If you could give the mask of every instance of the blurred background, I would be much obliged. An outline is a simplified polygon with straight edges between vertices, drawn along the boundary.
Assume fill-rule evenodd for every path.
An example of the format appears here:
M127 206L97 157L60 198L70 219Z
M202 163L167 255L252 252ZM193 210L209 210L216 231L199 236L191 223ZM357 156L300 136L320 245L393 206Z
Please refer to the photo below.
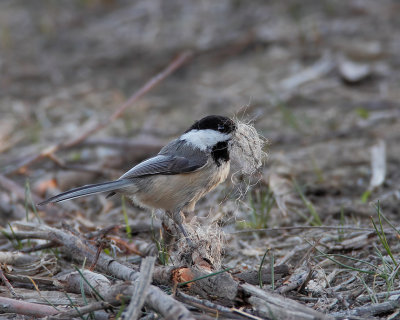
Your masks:
M163 143L178 135L195 120L209 114L222 114L253 121L258 131L269 140L269 157L261 179L260 194L252 194L261 204L273 192L276 204L268 212L268 221L251 227L274 226L304 217L295 215L290 205L302 206L302 195L312 202L324 223L333 223L343 213L360 221L371 214L370 200L381 199L387 213L397 217L400 184L399 157L400 48L399 15L400 4L396 1L339 1L329 0L313 1L169 0L118 1L108 0L84 0L12 1L2 0L0 4L0 166L2 173L23 187L27 177L35 194L42 197L71 187L117 177L122 172L158 150ZM181 53L189 50L193 53L192 58L139 101L125 111L121 117L83 143L57 153L52 159L45 157L26 167L17 165L52 145L69 140L107 118L130 96ZM24 216L26 211L15 209L15 196L6 188L0 192L4 221ZM224 196L210 196L212 204L205 207L208 212L230 194L222 186ZM246 210L240 209L235 219L249 221L250 204ZM92 203L91 211L110 211L102 197L101 210ZM293 193L297 200L284 198L297 186L302 187ZM279 217L282 212L288 214L284 220Z
M70 188L117 178L135 164L156 153L168 141L178 136L196 120L210 114L220 114L252 122L258 132L268 140L268 157L260 174L235 184L229 179L197 204L195 216L206 239L223 249L222 265L256 273L264 266L283 266L292 272L297 285L286 290L287 278L274 278L271 289L308 304L312 308L326 313L354 311L353 307L387 299L392 294L390 308L361 314L361 318L380 314L393 320L399 316L398 305L400 246L399 231L389 226L400 226L400 2L395 0L284 0L197 0L0 0L0 227L0 231L18 227L18 221L41 222L59 228L63 227L90 238L108 233L109 251L127 261L138 263L142 256L157 255L161 264L174 263L160 239L160 220L148 212L116 196L106 200L103 194L78 199L55 205L35 208L35 203ZM124 111L121 117L104 123L131 96L178 57L188 52L192 54L179 68ZM67 266L56 254L54 266L46 267L43 274L52 276ZM4 232L0 251L12 251L23 246L6 238ZM212 223L223 228L224 237L207 227ZM85 139L73 141L92 128L100 128ZM26 252L33 252L32 246L44 242L27 240ZM12 269L18 276L23 271ZM338 318L352 317L346 313Z

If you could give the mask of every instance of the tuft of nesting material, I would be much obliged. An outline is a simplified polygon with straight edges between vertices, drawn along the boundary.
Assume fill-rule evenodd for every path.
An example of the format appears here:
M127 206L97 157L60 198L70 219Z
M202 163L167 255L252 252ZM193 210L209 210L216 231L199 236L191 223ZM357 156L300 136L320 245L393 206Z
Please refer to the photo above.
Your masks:
M230 154L234 165L238 167L240 172L246 175L252 175L262 166L263 162L267 157L267 153L263 151L263 147L267 144L267 140L264 137L260 136L252 124L242 122L235 118L236 129L234 138L232 140L231 150Z
M191 223L185 225L191 241L195 246L195 251L183 237L177 244L177 255L175 258L180 265L185 265L189 264L193 261L195 266L197 266L198 258L206 261L211 264L214 270L219 270L221 267L221 260L224 238L223 231L216 225L202 226L196 221L191 221ZM192 256L188 257L188 252Z

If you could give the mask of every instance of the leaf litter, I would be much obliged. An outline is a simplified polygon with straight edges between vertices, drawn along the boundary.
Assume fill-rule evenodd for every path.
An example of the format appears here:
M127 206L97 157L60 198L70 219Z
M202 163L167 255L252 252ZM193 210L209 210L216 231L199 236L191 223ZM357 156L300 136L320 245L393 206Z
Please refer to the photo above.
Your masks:
M295 310L298 316L393 319L398 317L400 243L398 234L400 201L398 89L399 76L395 35L399 27L394 2L350 2L340 6L332 1L310 2L266 2L204 1L191 5L173 1L168 6L152 0L128 3L106 2L42 3L37 5L5 2L0 5L3 55L1 61L2 74L0 160L1 271L13 289L0 280L0 298L14 299L13 292L29 303L46 303L49 307L41 316L60 312L51 306L99 307L89 312L94 318L119 313L121 302L101 294L105 301L98 301L86 273L69 282L79 290L66 289L57 278L60 274L77 275L74 266L109 277L110 288L126 297L125 306L134 290L118 281L129 279L95 265L112 260L129 264L136 273L144 256L152 254L158 258L153 274L153 284L162 283L172 293L177 283L212 274L195 285L175 289L176 299L191 306L190 317L213 316L242 319L261 318L288 318ZM121 199L106 200L100 195L33 212L32 206L38 199L71 187L115 178L134 164L157 152L157 147L186 128L188 123L207 114L234 114L245 104L246 116L260 135L268 138L268 148L245 120L239 127L260 141L255 151L245 144L236 147L246 154L240 171L252 174L262 161L261 174L248 181L239 173L199 203L194 226L212 257L197 253L197 270L181 264L194 258L170 253L170 243L163 233L162 214L146 212L126 204L127 222L123 217ZM188 47L196 53L179 72L170 76L91 139L6 174L33 155L88 130L105 119L153 74ZM58 242L53 233L61 230L72 239L83 242L81 247ZM169 314L149 298L144 304L148 315ZM33 197L25 197L26 177ZM262 288L257 289L259 268L262 273ZM127 148L136 137L134 151ZM158 295L155 285L146 289ZM131 235L126 234L126 222L130 225ZM88 261L79 258L78 247ZM213 297L211 288L221 288ZM174 316L188 313L182 308Z

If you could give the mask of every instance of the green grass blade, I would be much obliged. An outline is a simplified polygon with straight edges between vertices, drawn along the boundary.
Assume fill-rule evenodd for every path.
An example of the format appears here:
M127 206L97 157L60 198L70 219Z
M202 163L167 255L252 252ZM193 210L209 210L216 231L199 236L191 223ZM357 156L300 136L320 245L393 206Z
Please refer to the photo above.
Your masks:
M262 290L263 285L262 280L262 267L264 263L265 258L270 249L268 248L265 252L263 256L259 267L258 274L259 285Z
M129 239L132 239L131 228L129 224L129 221L127 213L126 206L125 196L123 194L121 198L122 204L122 210L124 217L126 232L128 236Z
M300 196L303 202L307 208L310 214L313 219L313 221L311 221L311 224L317 226L321 226L322 224L322 222L319 216L312 203L307 198L299 185L296 180L297 179L293 179L293 183L295 187L296 190Z

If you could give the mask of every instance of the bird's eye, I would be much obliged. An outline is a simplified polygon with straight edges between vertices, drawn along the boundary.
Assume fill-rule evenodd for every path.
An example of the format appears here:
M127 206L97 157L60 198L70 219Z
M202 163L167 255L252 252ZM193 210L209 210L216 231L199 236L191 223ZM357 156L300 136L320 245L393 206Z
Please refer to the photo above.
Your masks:
M218 131L223 132L225 129L224 125L219 124L218 127Z

